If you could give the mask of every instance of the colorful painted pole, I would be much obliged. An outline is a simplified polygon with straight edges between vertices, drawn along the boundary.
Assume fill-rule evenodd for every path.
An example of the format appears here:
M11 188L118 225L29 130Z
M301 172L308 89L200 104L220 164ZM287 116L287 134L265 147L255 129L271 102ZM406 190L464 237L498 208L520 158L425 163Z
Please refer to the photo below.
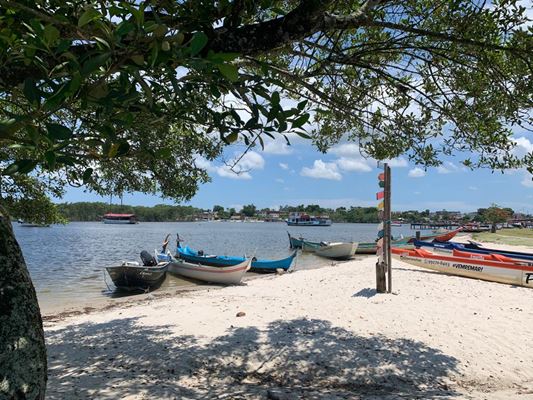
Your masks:
M391 243L391 173L390 168L387 163L382 164L378 162L378 167L383 167L384 172L378 175L378 183L379 187L385 190L376 193L376 199L381 201L377 205L379 217L382 222L378 226L378 234L377 249L378 261L376 265L376 289L378 293L392 292Z

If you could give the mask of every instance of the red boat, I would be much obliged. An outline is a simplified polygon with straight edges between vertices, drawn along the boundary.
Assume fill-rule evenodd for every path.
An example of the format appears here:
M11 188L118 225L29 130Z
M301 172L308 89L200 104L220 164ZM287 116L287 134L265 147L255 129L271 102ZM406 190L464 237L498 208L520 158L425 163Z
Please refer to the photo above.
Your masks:
M435 254L423 249L410 250L401 248L392 248L392 254L398 259L407 263L421 267L448 274L480 279L484 280L533 288L533 267L530 263L516 260L503 256L495 254L482 255L454 250L452 255L447 255Z

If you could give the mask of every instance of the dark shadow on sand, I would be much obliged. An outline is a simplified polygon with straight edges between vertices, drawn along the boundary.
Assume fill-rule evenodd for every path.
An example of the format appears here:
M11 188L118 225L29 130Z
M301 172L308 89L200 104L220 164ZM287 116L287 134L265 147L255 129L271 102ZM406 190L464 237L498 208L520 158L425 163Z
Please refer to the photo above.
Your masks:
M445 378L457 371L458 360L420 342L405 338L393 339L378 335L369 338L361 336L323 320L300 319L285 321L274 321L264 328L249 327L228 329L227 333L204 345L194 336L174 336L170 326L141 327L136 318L114 320L106 323L86 323L59 330L47 332L49 363L49 375L47 399L117 399L143 393L146 398L207 399L217 398L238 399L267 398L268 391L280 391L291 394L289 398L321 399L354 398L372 396L379 398L402 396L409 398L436 398L456 396L455 392L446 386Z

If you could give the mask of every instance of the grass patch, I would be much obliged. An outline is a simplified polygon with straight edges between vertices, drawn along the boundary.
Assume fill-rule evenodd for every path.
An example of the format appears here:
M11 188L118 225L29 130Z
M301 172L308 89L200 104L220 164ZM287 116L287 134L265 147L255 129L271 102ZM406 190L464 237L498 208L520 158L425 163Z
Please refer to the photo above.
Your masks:
M528 246L533 247L533 229L503 229L498 231L495 233L487 233L489 232L475 233L473 235L473 239L477 241L483 242L504 243L502 244L517 245Z

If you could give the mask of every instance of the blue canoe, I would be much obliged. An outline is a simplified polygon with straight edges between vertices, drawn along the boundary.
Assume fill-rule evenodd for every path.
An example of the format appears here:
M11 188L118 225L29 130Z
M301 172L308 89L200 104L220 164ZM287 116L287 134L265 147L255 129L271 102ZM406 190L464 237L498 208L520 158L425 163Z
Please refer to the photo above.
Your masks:
M176 252L179 257L180 258L188 262L211 266L229 266L236 265L244 261L246 257L221 256L200 254L187 246L183 247L179 246ZM293 260L296 256L297 252L296 251L287 258L278 260L253 260L251 266L250 271L255 272L276 272L276 269L289 270Z
M447 242L439 243L433 242L415 241L414 243L415 247L428 247L448 251L458 250L478 254L497 254L512 258L533 261L533 254L529 253L512 251L496 249L486 248L475 243L470 243L466 244L453 242Z

